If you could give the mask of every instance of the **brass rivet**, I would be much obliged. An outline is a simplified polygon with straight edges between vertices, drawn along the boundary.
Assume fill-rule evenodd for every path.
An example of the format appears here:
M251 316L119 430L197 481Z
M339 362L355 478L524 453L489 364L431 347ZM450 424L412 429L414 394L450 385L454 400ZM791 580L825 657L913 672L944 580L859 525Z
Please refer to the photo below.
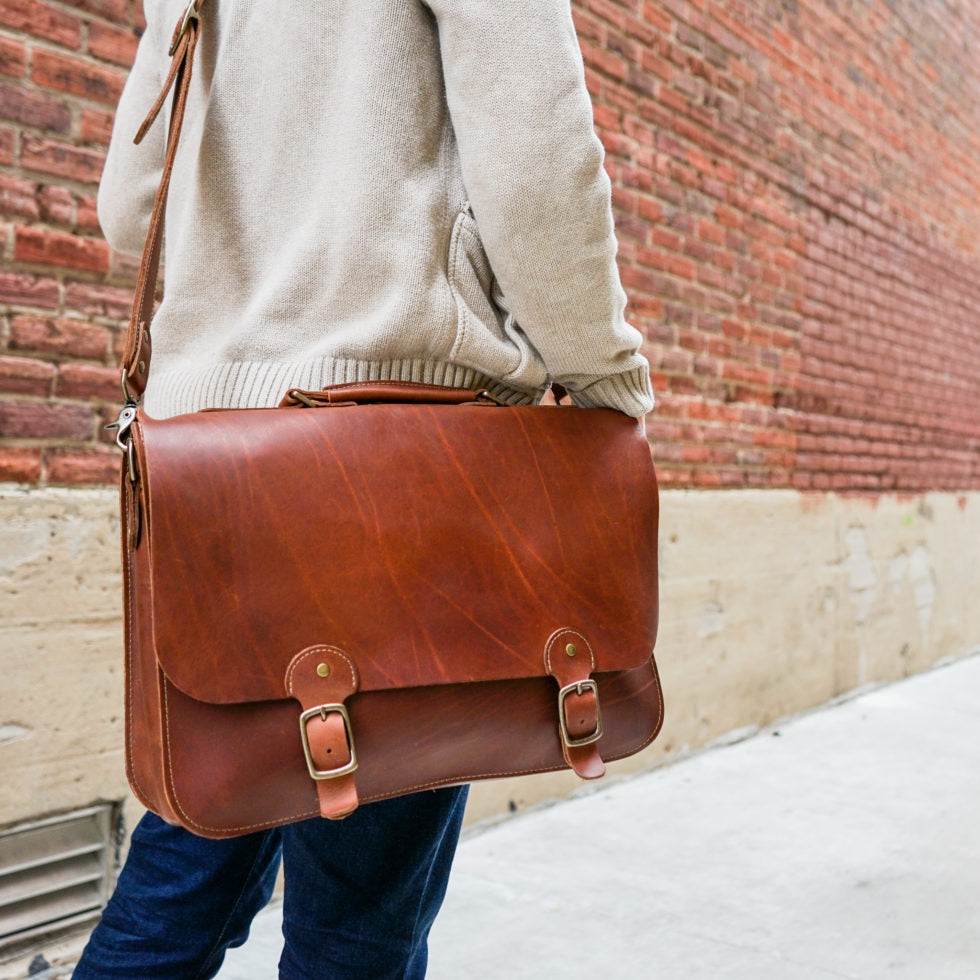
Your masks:
M326 662L321 662L316 669L316 673L321 677L327 677L330 673L330 667Z
M575 645L571 643L568 643L565 648L566 654L570 657L575 657L577 650Z
M146 367L144 360L140 360L138 364L138 369L141 373L145 373Z

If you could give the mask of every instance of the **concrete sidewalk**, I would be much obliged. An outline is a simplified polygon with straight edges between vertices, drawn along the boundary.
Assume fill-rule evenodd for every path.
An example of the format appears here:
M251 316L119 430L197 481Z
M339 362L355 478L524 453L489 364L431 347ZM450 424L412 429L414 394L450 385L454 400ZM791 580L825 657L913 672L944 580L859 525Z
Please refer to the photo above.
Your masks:
M461 843L445 906L431 936L429 980L534 980L553 975L580 980L818 980L829 977L901 980L976 980L980 975L980 656L975 656L802 716L729 746L715 747L668 766L469 833ZM258 917L247 945L230 952L218 980L270 980L278 974L280 912L274 906Z

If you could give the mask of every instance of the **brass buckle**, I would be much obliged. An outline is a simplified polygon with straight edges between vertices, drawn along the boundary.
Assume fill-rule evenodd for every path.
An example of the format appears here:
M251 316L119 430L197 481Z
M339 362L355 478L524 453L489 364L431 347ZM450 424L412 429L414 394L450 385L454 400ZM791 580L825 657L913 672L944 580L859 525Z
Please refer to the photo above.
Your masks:
M191 20L199 20L199 14L196 8L197 0L190 0L184 13L179 27L172 41L168 54L172 58L181 39L186 32Z
M591 744L599 740L603 734L603 727L598 698L598 690L596 681L592 679L586 679L569 684L560 689L558 697L559 722L562 737L565 744L570 748L580 747ZM568 729L565 712L565 702L568 696L573 693L581 695L587 691L592 691L596 696L596 711L597 721L595 731L587 735L576 738L571 737Z
M299 720L302 744L307 765L311 777L315 780L322 780L339 777L350 773L356 770L358 766L355 749L350 718L346 707L340 703L318 705L301 713ZM345 733L351 758L349 763L335 769L325 770L320 770L316 768L312 755L307 732L307 721L318 715L325 721L327 716L332 713L340 714L344 723Z
M484 399L485 401L499 406L510 407L508 403L500 398L490 393L488 389L482 388L476 392L475 399L477 401Z

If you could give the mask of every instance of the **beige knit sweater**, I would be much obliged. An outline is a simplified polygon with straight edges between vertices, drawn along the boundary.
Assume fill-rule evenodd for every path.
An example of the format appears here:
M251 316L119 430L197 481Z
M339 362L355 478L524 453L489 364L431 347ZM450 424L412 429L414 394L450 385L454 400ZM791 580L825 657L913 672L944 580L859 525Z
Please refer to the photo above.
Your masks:
M340 381L387 378L469 387L482 385L511 403L538 402L552 380L564 385L579 406L606 405L638 417L654 406L647 361L638 351L642 335L623 318L626 299L618 276L610 191L568 0L208 0L165 222L166 293L153 321L153 361L143 404L149 416L164 417L203 408L275 405L288 387L316 388ZM139 147L131 140L164 79L169 38L186 0L145 0L147 27L119 107L98 200L100 221L110 245L123 252L140 252L162 163L167 117L158 121Z

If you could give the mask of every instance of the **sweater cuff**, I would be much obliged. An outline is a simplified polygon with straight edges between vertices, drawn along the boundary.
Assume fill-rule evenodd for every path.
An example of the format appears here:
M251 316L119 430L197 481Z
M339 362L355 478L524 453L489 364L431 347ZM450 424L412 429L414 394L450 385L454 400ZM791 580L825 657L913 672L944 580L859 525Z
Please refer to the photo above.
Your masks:
M655 400L650 380L649 368L645 365L641 365L624 372L603 377L576 392L567 388L572 403L580 407L605 407L612 408L634 417L640 417L653 409Z

